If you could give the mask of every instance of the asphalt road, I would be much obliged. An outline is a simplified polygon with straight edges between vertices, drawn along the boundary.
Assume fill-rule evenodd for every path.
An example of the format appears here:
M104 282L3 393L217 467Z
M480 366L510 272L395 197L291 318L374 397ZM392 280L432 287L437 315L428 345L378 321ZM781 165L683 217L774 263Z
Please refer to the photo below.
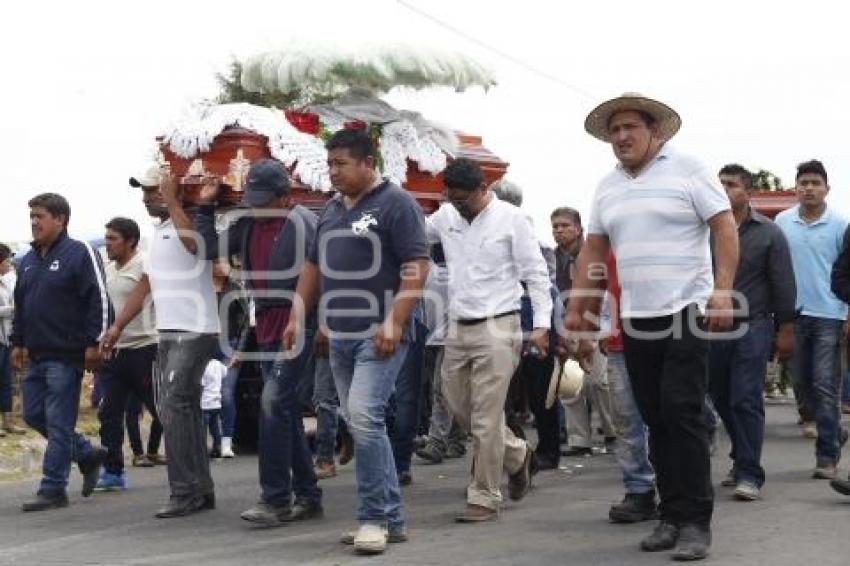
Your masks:
M255 456L245 456L213 465L219 509L184 519L158 520L151 515L167 498L164 469L129 469L130 489L121 493L98 494L86 500L79 496L79 474L74 473L70 508L37 514L21 514L20 503L32 493L33 481L0 484L0 564L52 565L57 564L161 565L402 564L642 565L670 563L667 554L645 554L636 549L638 540L652 528L652 524L613 525L606 522L609 503L621 497L620 475L613 456L599 455L568 461L566 469L538 474L533 491L521 503L508 503L497 523L458 526L452 519L465 503L462 496L469 459L434 466L419 464L414 466L414 483L403 492L412 540L391 546L383 557L360 557L337 542L339 534L354 525L355 498L353 465L344 466L337 477L323 482L326 518L268 530L256 530L239 519L239 512L251 505L258 495ZM809 479L814 456L812 441L800 438L791 405L770 405L764 462L769 476L762 502L742 503L731 500L727 489L718 487L712 554L706 563L728 565L847 565L850 561L850 499L834 493L826 482ZM725 443L714 460L714 476L718 482L728 468Z

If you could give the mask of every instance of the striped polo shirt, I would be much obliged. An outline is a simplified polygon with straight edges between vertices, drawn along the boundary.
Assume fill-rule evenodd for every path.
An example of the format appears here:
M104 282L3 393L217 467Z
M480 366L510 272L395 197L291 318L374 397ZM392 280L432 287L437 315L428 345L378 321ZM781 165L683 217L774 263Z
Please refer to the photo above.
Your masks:
M647 318L671 315L696 302L702 312L713 289L713 274L707 221L717 214L730 209L728 197L717 179L695 158L682 154L665 143L654 158L636 177L632 177L619 165L600 182L595 193L587 233L608 236L616 260L622 292L620 310L622 318Z

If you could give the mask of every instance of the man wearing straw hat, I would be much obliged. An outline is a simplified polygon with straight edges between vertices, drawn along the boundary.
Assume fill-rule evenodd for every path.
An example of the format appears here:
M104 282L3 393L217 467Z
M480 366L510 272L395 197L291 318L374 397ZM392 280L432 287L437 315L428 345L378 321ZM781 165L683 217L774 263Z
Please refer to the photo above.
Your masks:
M657 474L661 519L654 532L640 543L644 552L674 549L674 560L696 560L706 558L711 541L710 522L714 506L710 474L709 433L703 409L707 386L709 333L730 329L732 320L731 291L738 259L738 240L729 200L713 174L695 158L680 153L665 143L678 132L682 120L674 110L662 103L631 92L597 106L586 118L585 131L611 145L619 164L597 185L585 245L578 258L573 299L569 304L565 327L572 333L597 329L585 312L598 312L604 278L600 275L609 249L616 255L622 293L620 309L623 325L626 363L636 402L650 432L650 457ZM708 234L712 234L715 244L715 264L713 273ZM587 297L590 290L599 290L599 297Z

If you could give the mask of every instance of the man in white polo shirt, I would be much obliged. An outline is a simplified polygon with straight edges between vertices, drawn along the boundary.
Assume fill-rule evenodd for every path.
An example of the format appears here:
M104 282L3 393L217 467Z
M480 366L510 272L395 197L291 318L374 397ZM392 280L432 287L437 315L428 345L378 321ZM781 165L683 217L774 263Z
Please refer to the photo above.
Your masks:
M201 381L205 367L215 352L219 331L218 311L212 278L212 261L202 259L206 254L197 248L203 241L194 234L192 221L183 209L176 180L170 175L162 177L158 186L156 171L149 171L145 178L150 180L131 178L130 185L143 189L143 201L150 215L161 220L155 229L144 276L128 297L124 308L106 334L103 343L107 351L113 347L124 329L141 310L148 293L152 295L157 315L157 328L160 337L154 376L159 411L168 459L167 467L171 494L169 502L155 514L159 519L189 515L215 506L214 487L210 472L200 401L202 392Z
M142 312L129 323L117 343L113 345L112 355L99 371L98 378L104 393L98 412L101 442L108 452L96 489L101 490L125 489L123 446L125 417L129 397L134 395L150 412L157 426L161 426L155 405L152 375L158 340L152 302L148 300ZM107 291L116 311L122 312L127 298L144 275L144 262L142 254L137 248L140 240L140 231L136 222L128 218L116 217L107 222L105 238L107 255L110 260L105 269ZM152 425L151 440L146 458L157 458L159 439Z
M567 331L596 331L585 311L599 312L606 256L611 248L617 259L622 295L620 309L623 325L626 364L637 404L650 433L650 458L657 474L661 521L652 534L640 543L645 552L675 548L674 560L697 560L707 556L713 507L707 422L703 410L708 378L708 336L705 331L723 331L731 326L732 305L730 293L738 260L737 233L728 198L713 174L694 158L681 154L665 143L677 132L682 122L678 114L666 105L637 94L626 94L597 106L587 117L584 128L594 137L611 144L619 165L602 179L595 193L586 244L578 257L575 282L566 320ZM712 273L709 233L715 241L715 265ZM600 289L599 298L587 298L587 291ZM591 352L584 339L579 352Z

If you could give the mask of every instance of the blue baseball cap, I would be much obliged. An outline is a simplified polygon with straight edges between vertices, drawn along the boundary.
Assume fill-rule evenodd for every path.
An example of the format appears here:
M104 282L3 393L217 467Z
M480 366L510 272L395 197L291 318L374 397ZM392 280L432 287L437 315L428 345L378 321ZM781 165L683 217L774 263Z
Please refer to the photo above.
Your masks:
M266 205L275 198L279 198L287 193L290 185L287 171L283 163L275 159L264 159L254 163L249 169L246 182L243 188L244 192L242 204L253 207Z

